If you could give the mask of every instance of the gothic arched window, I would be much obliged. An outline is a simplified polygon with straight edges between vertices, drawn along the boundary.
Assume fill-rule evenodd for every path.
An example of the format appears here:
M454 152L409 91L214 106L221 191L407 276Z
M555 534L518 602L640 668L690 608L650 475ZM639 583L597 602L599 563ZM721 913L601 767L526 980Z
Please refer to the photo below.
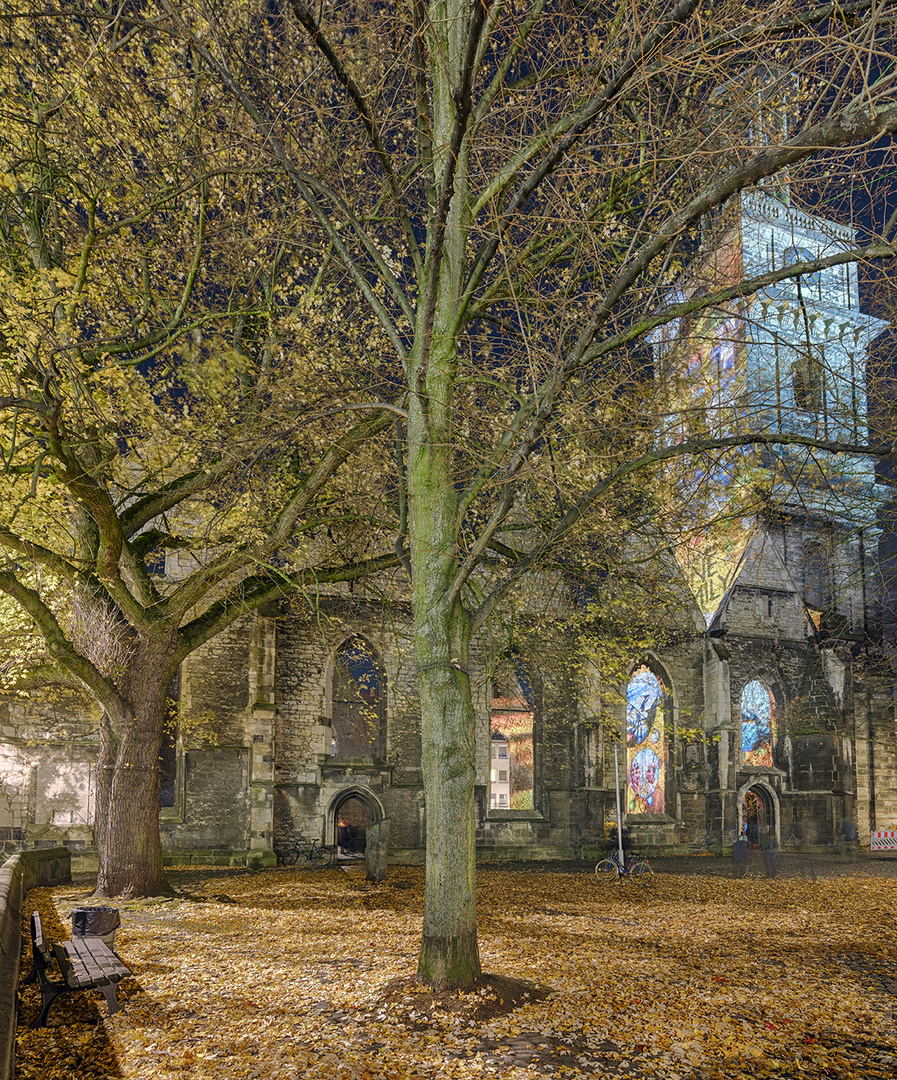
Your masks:
M741 722L742 756L744 765L773 767L772 749L774 714L774 699L768 688L758 680L753 680L744 687L741 697Z
M490 809L532 810L534 806L534 696L530 681L522 669L509 675L505 682L493 684L491 708L491 754Z
M356 636L346 640L337 652L334 667L332 689L332 754L342 757L374 757L380 755L384 692L384 676L377 651L362 637Z
M807 544L804 550L801 563L801 573L804 599L808 606L821 612L831 608L833 600L831 574L827 545L814 541Z
M791 364L792 385L794 396L795 406L799 409L807 411L818 411L822 408L823 400L823 376L821 363L815 355L803 353Z
M626 761L627 769L626 792L626 808L628 813L659 814L664 812L666 758L666 742L664 729L665 691L662 683L650 669L644 666L635 672L627 684L626 699Z

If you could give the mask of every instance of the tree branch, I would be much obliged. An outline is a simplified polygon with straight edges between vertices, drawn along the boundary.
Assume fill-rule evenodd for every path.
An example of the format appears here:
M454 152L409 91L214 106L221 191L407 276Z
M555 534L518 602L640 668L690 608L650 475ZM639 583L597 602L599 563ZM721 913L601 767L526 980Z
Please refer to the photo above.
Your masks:
M377 123L360 89L345 67L333 46L324 33L311 11L299 0L289 0L298 20L308 33L312 41L330 65L336 77L346 90L357 111L386 178L394 205L402 226L405 242L411 255L418 278L423 274L423 261L411 221L404 203L403 195L389 155L382 141Z
M20 606L35 622L44 638L49 652L53 659L82 683L106 707L113 706L120 714L124 711L125 705L115 685L88 660L77 652L65 636L53 613L36 592L23 584L9 571L0 571L0 589L17 602Z
M472 616L474 631L485 621L520 578L541 561L576 525L598 498L622 480L660 462L688 455L696 455L715 450L749 447L796 446L832 453L882 458L895 453L897 442L876 445L817 439L812 437L782 433L757 433L749 435L701 438L694 438L653 450L632 461L626 462L585 492L552 530L547 539L518 561L502 584L493 589Z

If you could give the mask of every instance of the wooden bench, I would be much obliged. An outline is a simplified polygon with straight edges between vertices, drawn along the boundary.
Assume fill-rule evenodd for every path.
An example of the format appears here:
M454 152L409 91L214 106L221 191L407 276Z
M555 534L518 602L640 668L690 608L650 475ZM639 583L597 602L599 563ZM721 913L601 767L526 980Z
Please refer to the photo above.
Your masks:
M45 1026L50 1008L57 997L65 993L89 989L99 989L105 996L110 1016L121 1007L116 997L116 986L121 979L132 973L115 952L98 937L82 937L50 945L44 938L39 912L33 912L31 921L33 968L24 981L28 983L38 980L42 998L42 1009L30 1027L34 1029ZM54 958L64 982L50 980Z

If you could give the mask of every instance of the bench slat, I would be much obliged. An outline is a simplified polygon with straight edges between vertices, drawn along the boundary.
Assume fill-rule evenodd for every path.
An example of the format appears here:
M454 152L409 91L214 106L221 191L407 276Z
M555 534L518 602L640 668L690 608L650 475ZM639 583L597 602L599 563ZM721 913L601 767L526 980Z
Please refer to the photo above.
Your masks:
M31 917L31 931L33 951L36 950L43 958L46 964L51 965L53 960L51 951L43 937L42 924L39 913L35 911Z
M118 979L130 973L130 969L124 964L111 948L99 939L81 938L65 943L66 951L71 958L76 954L89 972L97 972L106 977Z
M34 912L31 919L31 930L34 964L33 969L26 982L37 979L41 987L42 1005L41 1011L30 1027L35 1028L45 1025L51 1005L60 994L79 989L100 989L106 998L110 1015L120 1007L116 997L116 986L123 977L131 974L130 970L108 945L99 938L82 938L50 944L44 938L39 912ZM48 972L52 972L54 957L65 982L57 983L48 978Z
M92 941L90 947L85 947L83 941L71 942L61 942L59 947L63 953L67 964L75 977L81 985L91 984L101 986L111 982L117 982L130 973L130 969L102 942Z

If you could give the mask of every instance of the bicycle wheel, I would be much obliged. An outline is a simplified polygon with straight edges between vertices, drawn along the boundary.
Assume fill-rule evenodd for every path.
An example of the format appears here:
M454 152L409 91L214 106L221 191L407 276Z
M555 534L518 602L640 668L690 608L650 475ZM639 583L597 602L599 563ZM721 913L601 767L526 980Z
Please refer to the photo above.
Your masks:
M332 854L330 850L326 848L315 848L311 854L311 858L315 866L322 868L330 864L332 858Z
M630 876L634 878L637 883L646 883L654 873L648 862L643 859L633 864L629 872Z
M609 857L600 861L595 868L595 873L598 881L604 883L610 883L616 881L619 875L618 867L615 861Z

